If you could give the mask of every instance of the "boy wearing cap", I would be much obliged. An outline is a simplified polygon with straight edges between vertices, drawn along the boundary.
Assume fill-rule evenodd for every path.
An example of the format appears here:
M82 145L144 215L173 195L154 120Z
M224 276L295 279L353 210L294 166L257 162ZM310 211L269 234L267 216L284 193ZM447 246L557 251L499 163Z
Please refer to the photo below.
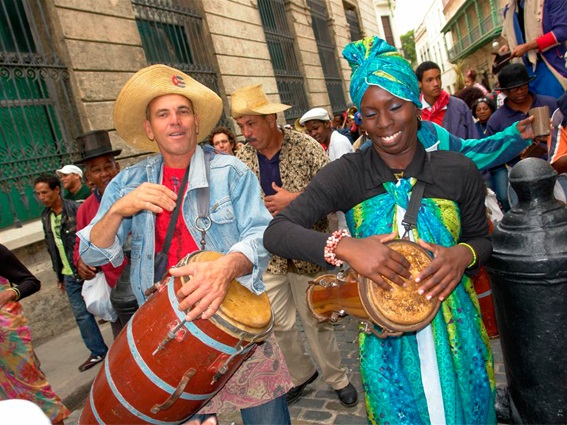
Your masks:
M300 119L299 123L305 126L307 134L316 140L323 148L332 162L346 153L354 152L349 139L333 129L331 119L327 111L323 108L313 108L304 114Z
M241 88L232 94L231 113L248 143L237 152L237 157L251 169L259 180L266 209L274 216L282 210L304 190L312 179L329 161L320 145L308 136L290 129L280 129L277 124L277 113L289 109L289 105L270 103L262 87L258 84ZM288 392L287 399L288 404L298 400L306 386L318 379L318 371L311 358L305 351L302 339L295 326L296 314L300 317L311 352L321 369L325 382L335 390L341 403L348 407L356 405L358 400L355 387L350 383L345 370L341 365L341 358L331 323L319 323L308 310L305 293L309 282L322 272L323 268L310 262L290 260L273 256L264 275L268 294L275 317L274 330L292 376L294 387ZM328 230L328 220L319 220L314 228L322 232Z
M63 199L67 199L77 201L82 201L89 197L92 193L89 187L83 183L83 172L77 165L66 165L60 169L56 170L56 173L62 182L63 188Z
M258 183L248 168L231 155L215 155L211 145L199 146L198 141L206 137L217 123L222 111L222 101L214 92L180 71L164 65L153 65L140 70L129 79L119 94L114 107L114 122L117 132L132 147L160 153L120 172L106 187L98 213L90 225L78 233L81 242L79 254L88 265L96 266L108 263L118 267L124 259L122 248L125 238L131 233L131 283L138 302L141 306L150 294L147 290L163 277L153 269L156 253L166 253L168 267L174 266L186 255L201 248L226 254L216 260L168 269L172 276L190 276L192 280L178 291L179 310L186 312L185 320L189 322L197 318L208 319L213 316L225 297L234 278L253 293L260 294L266 289L261 279L269 257L262 243L262 235L271 217L262 205ZM284 360L274 337L270 336L245 362L199 413L213 413L240 409L244 424L259 423L290 424L290 419L284 395L292 385ZM199 188L209 188L208 216L210 225L204 234L197 221L202 192ZM178 220L172 222L172 214L178 199L181 208ZM170 246L163 247L169 228L175 231ZM188 175L186 189L182 192L179 188ZM246 391L242 391L242 382L246 382Z

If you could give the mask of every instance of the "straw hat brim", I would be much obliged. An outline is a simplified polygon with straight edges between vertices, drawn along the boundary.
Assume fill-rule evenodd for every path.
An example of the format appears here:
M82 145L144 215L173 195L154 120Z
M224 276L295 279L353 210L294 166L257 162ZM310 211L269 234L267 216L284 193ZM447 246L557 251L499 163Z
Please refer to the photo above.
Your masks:
M192 102L194 112L198 116L199 126L199 140L206 138L218 121L222 112L222 100L218 95L183 72L165 65L158 64L144 68L133 75L126 83L117 97L114 108L114 124L117 132L127 144L138 149L154 152L159 152L157 143L149 139L145 133L144 126L147 105L154 99L162 95L176 94L184 96Z
M243 87L235 91L231 97L231 114L232 118L237 119L243 116L250 115L268 115L284 111L292 107L286 104L269 102L261 84L256 84L249 86Z

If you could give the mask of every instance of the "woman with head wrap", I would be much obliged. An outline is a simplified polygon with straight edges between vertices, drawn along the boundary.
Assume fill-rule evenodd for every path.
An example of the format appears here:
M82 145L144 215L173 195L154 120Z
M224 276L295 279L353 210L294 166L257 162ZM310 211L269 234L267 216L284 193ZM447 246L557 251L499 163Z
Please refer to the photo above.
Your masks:
M361 369L369 423L407 423L496 424L494 405L495 381L489 339L480 316L478 302L471 281L464 273L473 273L488 260L492 249L485 212L483 181L474 162L457 153L437 149L465 145L461 139L452 140L448 133L437 134L439 128L421 121L418 82L407 61L391 46L377 37L370 37L348 45L343 53L353 69L351 81L351 97L361 113L365 129L372 142L371 148L343 156L320 171L305 191L287 208L273 219L264 236L264 244L269 251L285 257L306 260L330 267L345 261L357 272L385 290L392 289L383 277L400 286L407 277L419 283L418 295L430 299L439 298L441 306L431 323L421 330L394 337L378 338L374 333L360 334ZM409 237L431 253L434 259L424 270L412 277L407 259L384 244L388 240L401 237L404 229L401 223L415 185L419 180L424 189L415 226L409 233ZM343 231L329 235L310 230L311 225L331 211L345 211L352 238ZM480 160L488 164L483 154Z

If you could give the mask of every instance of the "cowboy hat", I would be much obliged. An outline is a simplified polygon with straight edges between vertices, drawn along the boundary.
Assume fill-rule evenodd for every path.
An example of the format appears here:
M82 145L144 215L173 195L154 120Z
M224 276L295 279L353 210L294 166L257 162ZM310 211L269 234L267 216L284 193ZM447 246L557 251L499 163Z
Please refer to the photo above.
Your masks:
M88 132L77 137L76 139L81 157L81 158L73 163L78 164L83 164L90 160L101 156L108 155L117 156L123 151L120 149L113 150L110 140L108 130L97 130Z
M153 99L163 95L176 94L184 96L192 102L193 110L198 117L201 139L206 138L217 122L222 112L222 100L218 95L208 88L181 71L162 64L157 64L142 69L134 74L126 83L118 95L114 108L114 122L116 130L126 143L139 149L155 152L159 151L157 143L148 138L144 129L144 123L146 119L146 108Z
M267 115L284 111L292 107L291 106L278 103L270 103L265 93L261 84L257 84L241 88L234 92L231 97L232 104L231 113L232 118L236 119L246 115Z
M525 85L527 84L535 78L535 75L530 77L526 68L523 64L510 64L503 67L498 74L499 90L507 90Z

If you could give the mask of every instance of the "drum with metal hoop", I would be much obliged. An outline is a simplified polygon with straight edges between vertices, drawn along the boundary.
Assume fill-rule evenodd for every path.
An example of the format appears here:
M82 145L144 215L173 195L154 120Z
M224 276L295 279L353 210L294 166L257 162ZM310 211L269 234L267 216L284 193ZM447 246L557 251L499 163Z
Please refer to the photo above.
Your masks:
M255 295L236 281L232 282L228 292L217 312L208 320L199 319L185 323L185 313L178 309L178 300L175 294L190 279L168 277L159 284L158 289L134 315L113 344L94 382L80 419L79 424L176 424L193 415L215 394L253 351L257 344L267 338L273 328L273 319L267 294ZM198 251L182 259L178 266L218 259L222 254L209 251Z
M438 310L440 303L438 299L427 300L424 296L418 294L417 289L425 282L418 283L409 279L405 279L405 288L385 279L392 287L393 291L387 291L375 284L371 280L360 275L351 269L336 275L328 274L320 276L311 283L307 291L307 299L308 305L315 318L321 321L329 321L334 322L348 314L381 327L384 331L378 336L399 335L404 332L418 331L431 322ZM430 254L424 249L415 243L404 239L387 242L388 247L402 254L411 264L410 272L414 278L433 260Z

